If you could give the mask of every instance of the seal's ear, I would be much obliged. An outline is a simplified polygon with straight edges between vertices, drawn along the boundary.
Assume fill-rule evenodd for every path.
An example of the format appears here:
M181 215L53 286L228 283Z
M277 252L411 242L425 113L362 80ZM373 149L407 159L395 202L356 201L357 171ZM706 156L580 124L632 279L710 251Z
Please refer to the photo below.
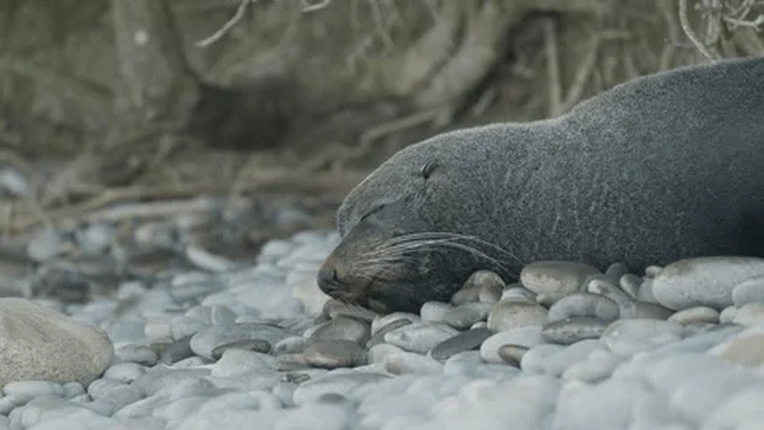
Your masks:
M428 161L422 166L420 170L420 174L424 179L428 179L431 175L438 167L438 165L436 161Z

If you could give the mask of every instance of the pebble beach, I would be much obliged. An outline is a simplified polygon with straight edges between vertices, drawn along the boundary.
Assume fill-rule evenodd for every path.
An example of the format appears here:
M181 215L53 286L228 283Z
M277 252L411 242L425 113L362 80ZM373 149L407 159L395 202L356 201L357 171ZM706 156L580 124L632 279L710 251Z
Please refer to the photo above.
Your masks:
M39 263L35 272L4 272L5 298L0 299L0 429L278 429L444 430L479 429L764 429L764 273L763 259L727 256L689 259L635 273L618 263L602 270L576 262L535 262L525 266L517 283L508 284L491 272L477 271L449 303L427 302L418 314L396 313L382 316L328 299L317 287L315 277L321 263L340 239L334 232L304 231L286 239L268 241L250 263L238 263L199 247L174 248L186 263L151 271L129 270L142 275L118 278L113 294L97 294L86 300L71 299L98 274L93 265L65 265L57 258L62 242L95 255L114 255L110 226L97 224L73 231L44 231L29 240L25 253ZM183 240L153 232L148 242ZM41 294L45 285L55 285L56 294Z

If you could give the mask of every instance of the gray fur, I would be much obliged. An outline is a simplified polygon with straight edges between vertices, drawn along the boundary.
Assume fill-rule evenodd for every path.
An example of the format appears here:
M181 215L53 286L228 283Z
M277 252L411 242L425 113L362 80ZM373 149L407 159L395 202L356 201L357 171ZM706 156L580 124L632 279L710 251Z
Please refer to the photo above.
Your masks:
M325 265L336 270L337 283L355 292L349 300L363 302L362 294L372 288L393 288L405 303L447 297L469 274L476 262L468 262L455 250L446 251L448 262L414 276L404 272L379 282L367 273L361 278L353 274L365 249L404 234L423 232L449 232L478 237L505 250L491 257L502 258L507 270L498 269L504 277L513 277L525 263L537 260L569 260L586 262L602 268L619 260L635 270L692 256L728 254L764 256L764 57L678 69L633 80L577 105L570 113L554 119L522 124L497 124L442 134L402 150L385 162L348 195L338 213L338 228L344 239ZM429 281L435 270L449 270L450 285ZM421 167L434 161L436 166L425 179ZM400 303L379 307L394 311Z

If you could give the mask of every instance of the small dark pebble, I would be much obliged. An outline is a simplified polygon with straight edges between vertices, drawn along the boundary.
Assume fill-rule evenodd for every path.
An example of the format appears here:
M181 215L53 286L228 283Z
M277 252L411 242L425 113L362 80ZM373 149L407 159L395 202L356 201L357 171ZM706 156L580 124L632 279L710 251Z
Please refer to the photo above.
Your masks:
M380 344L385 343L384 336L388 333L399 328L409 325L411 321L407 319L400 319L394 321L383 327L378 330L366 343L365 347L368 349L376 345Z
M458 353L479 348L482 343L489 337L493 335L493 332L487 328L477 328L468 330L458 334L438 344L431 352L431 357L436 360L443 361Z
M184 359L194 356L194 354L190 347L190 342L191 336L190 336L177 340L159 354L159 362L166 364L173 364Z
M499 357L507 363L515 367L519 368L523 356L530 348L520 345L510 344L506 344L508 345L503 345L499 348L498 353Z
M267 354L271 351L271 344L267 341L260 339L242 339L219 345L214 348L212 352L212 358L218 361L226 350L235 348Z
M549 342L561 344L571 344L586 339L596 339L600 337L604 331L610 324L610 322L590 317L574 317L548 324L541 330L541 337L545 340Z

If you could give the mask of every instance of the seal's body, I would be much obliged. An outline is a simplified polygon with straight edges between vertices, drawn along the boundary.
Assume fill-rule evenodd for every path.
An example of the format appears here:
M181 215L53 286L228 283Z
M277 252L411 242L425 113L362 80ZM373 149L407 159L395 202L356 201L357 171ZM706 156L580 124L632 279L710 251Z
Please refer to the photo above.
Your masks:
M489 267L507 279L516 276L523 265L535 260L574 260L602 267L619 260L636 270L689 257L726 254L764 256L764 57L673 70L630 81L584 102L559 118L523 124L500 124L462 130L438 136L399 151L350 192L338 212L338 227L343 240L324 264L318 279L321 289L331 296L380 311L415 310L427 300L448 300L473 270Z

